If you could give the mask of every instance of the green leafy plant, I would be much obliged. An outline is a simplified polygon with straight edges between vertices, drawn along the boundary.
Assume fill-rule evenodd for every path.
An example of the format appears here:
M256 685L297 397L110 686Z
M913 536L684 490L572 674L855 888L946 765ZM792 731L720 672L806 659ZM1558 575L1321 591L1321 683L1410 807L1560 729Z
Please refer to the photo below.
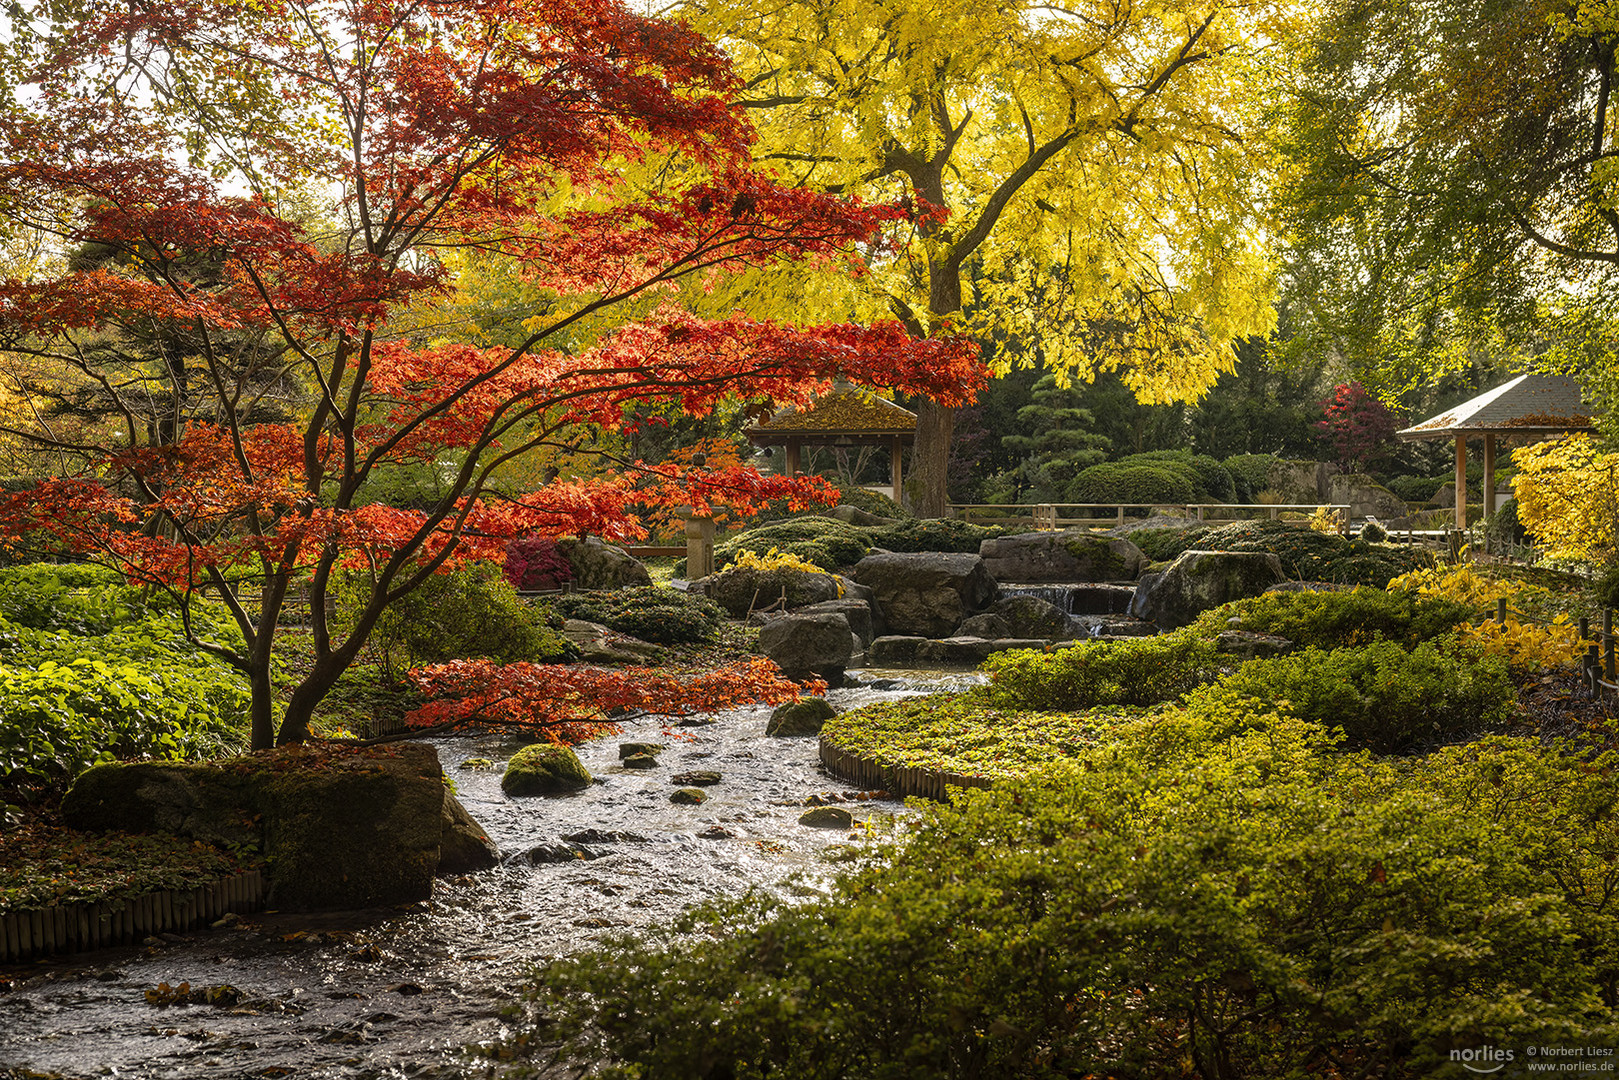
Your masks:
M574 655L571 644L546 624L544 614L524 603L493 564L474 564L452 573L436 574L386 608L372 632L371 644L387 677L394 678L410 667L458 659L485 658L501 663L558 661ZM364 574L352 572L337 586L337 621L340 627L352 626L361 604L371 591Z
M1102 705L1147 705L1175 699L1213 676L1216 649L1212 640L1182 630L1172 634L1113 642L1085 642L1049 652L1015 650L994 654L981 666L991 679L985 691L988 700L1001 708L1058 711L1076 711Z
M1393 641L1379 641L1365 646L1325 650L1312 647L1284 657L1250 661L1232 675L1200 693L1206 702L1247 700L1282 709L1301 718L1343 731L1347 746L1393 754L1493 728L1506 719L1517 697L1502 657L1476 655L1468 651L1448 651L1426 641L1409 651Z

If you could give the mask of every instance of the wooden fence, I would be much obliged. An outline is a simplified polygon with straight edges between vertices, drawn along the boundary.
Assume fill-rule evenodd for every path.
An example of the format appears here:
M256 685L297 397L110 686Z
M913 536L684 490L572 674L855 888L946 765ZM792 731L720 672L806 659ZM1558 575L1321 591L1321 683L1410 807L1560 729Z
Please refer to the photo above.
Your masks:
M1311 515L1324 506L1337 515L1341 523L1347 525L1350 504L1313 503L1305 504L1116 504L1086 503L1048 504L948 504L945 516L979 525L1032 525L1035 531L1052 531L1070 528L1113 528L1123 526L1128 518L1167 512L1203 524L1227 524L1247 520L1276 520L1284 513Z
M132 944L156 933L185 931L213 921L230 912L239 913L260 910L264 907L266 886L262 871L253 870L225 877L191 890L159 890L132 898L29 909L0 914L0 961L15 962L40 955Z
M947 800L947 788L988 788L992 782L989 778L918 767L885 766L843 749L822 736L819 748L820 759L830 773L846 781L859 785L863 790L882 791L898 797L918 796L943 802Z

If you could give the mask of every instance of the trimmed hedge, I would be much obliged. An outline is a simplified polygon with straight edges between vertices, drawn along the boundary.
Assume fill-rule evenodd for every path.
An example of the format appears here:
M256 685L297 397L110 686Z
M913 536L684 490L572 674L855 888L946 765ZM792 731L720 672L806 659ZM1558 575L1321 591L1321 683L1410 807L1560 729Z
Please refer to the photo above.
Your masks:
M1392 578L1429 564L1428 556L1406 547L1379 546L1311 530L1307 526L1280 521L1258 520L1219 526L1190 526L1183 529L1140 530L1129 537L1154 561L1165 561L1191 549L1274 553L1280 558L1285 572L1295 580L1318 581L1383 588Z
M798 556L828 571L835 571L855 564L868 553L872 545L868 530L831 518L815 515L804 515L746 530L715 546L715 570L724 570L744 549L763 554L772 548Z
M724 609L706 597L660 586L645 586L606 592L568 594L548 600L549 607L561 616L599 623L619 632L658 644L703 644L716 639L725 616Z
M1165 463L1131 465L1118 462L1105 462L1088 468L1076 476L1069 489L1069 500L1076 503L1185 504L1198 501L1196 483L1182 472Z
M1216 658L1214 640L1185 631L1171 634L1112 642L1084 642L1050 652L1015 650L994 654L981 667L991 679L983 692L988 700L1000 708L1057 711L1075 711L1103 705L1149 705L1174 699L1202 684L1213 675Z
M890 527L875 529L870 533L872 546L896 552L948 552L977 554L984 540L1007 535L1011 529L981 526L955 519L928 519L907 521Z
M1251 502L1259 492L1266 490L1269 486L1269 477L1272 467L1281 459L1275 454L1246 454L1229 457L1222 463L1232 478L1237 499L1242 502Z

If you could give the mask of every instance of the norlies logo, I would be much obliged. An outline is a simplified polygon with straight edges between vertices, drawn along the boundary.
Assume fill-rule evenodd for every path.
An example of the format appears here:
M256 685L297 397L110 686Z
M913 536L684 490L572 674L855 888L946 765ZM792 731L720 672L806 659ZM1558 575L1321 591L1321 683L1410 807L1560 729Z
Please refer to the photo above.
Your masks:
M1474 1073L1487 1074L1498 1072L1515 1058L1514 1051L1487 1045L1481 1047L1465 1049L1453 1049L1450 1053L1450 1060L1461 1063L1464 1068Z

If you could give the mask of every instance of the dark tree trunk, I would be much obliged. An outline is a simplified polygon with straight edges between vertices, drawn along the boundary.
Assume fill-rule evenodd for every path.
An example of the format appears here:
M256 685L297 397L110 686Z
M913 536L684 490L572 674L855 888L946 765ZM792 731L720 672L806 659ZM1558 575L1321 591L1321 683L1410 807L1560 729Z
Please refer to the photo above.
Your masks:
M946 513L949 456L954 427L955 410L924 399L917 406L918 420L909 481L906 485L915 515L924 518L942 518ZM939 333L943 318L959 311L961 307L960 266L953 257L929 265L929 285L930 333Z

